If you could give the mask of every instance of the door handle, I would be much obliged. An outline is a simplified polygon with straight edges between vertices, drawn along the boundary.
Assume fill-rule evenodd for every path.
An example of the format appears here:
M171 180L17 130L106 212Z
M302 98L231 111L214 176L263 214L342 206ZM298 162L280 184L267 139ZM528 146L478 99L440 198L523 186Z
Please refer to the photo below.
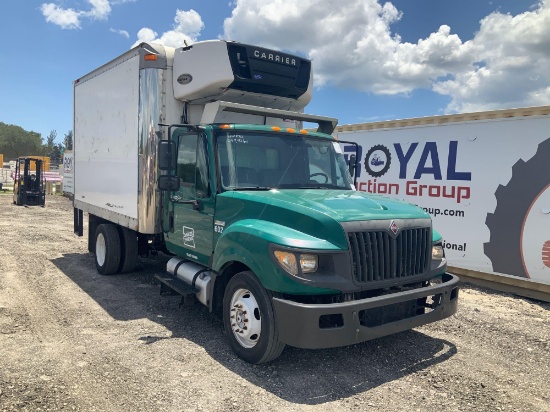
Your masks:
M195 210L199 211L201 206L201 204L200 200L196 199L195 200L183 201L177 201L177 203L184 204L191 204L193 208L193 210Z

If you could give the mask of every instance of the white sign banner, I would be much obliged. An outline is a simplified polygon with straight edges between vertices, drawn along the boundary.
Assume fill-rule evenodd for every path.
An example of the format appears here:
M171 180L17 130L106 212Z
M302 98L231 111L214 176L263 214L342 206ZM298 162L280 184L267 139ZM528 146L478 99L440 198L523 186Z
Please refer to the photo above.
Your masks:
M339 133L338 138L343 141L352 141L359 144L358 190L398 198L417 205L432 215L434 228L443 235L445 252L450 265L481 271L498 272L550 283L550 116L540 116L477 121ZM356 150L354 145L342 144L346 160Z
M74 194L74 153L65 151L63 161L63 192L70 193Z

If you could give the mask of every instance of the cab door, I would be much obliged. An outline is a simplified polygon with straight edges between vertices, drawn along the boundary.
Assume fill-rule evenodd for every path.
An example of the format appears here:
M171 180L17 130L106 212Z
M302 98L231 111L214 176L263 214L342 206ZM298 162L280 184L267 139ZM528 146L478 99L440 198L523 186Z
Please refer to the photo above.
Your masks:
M190 132L186 129L175 129L173 139L177 144L177 163L175 175L180 179L180 187L178 191L170 192L168 202L171 210L173 226L171 231L166 234L167 246L169 251L181 257L198 262L204 265L208 265L213 249L213 232L214 196L210 185L208 147L206 135L203 131L194 131Z

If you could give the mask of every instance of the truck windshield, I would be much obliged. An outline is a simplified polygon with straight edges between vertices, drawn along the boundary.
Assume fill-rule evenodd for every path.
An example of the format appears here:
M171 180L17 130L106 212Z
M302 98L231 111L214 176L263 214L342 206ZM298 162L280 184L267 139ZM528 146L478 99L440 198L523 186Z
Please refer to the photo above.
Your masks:
M224 190L267 190L276 188L281 189L311 189L309 188L352 190L353 180L349 174L347 165L338 144L332 140L317 138L294 134L253 132L232 130L217 133L217 148L222 186Z

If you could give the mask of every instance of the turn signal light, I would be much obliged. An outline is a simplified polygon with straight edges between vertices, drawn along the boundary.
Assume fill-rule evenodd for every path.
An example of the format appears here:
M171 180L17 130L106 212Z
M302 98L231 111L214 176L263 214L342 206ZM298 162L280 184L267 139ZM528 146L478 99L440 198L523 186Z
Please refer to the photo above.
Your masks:
M296 275L298 274L298 266L297 262L296 257L293 253L282 251L275 251L274 254L278 262L285 270L291 274Z

